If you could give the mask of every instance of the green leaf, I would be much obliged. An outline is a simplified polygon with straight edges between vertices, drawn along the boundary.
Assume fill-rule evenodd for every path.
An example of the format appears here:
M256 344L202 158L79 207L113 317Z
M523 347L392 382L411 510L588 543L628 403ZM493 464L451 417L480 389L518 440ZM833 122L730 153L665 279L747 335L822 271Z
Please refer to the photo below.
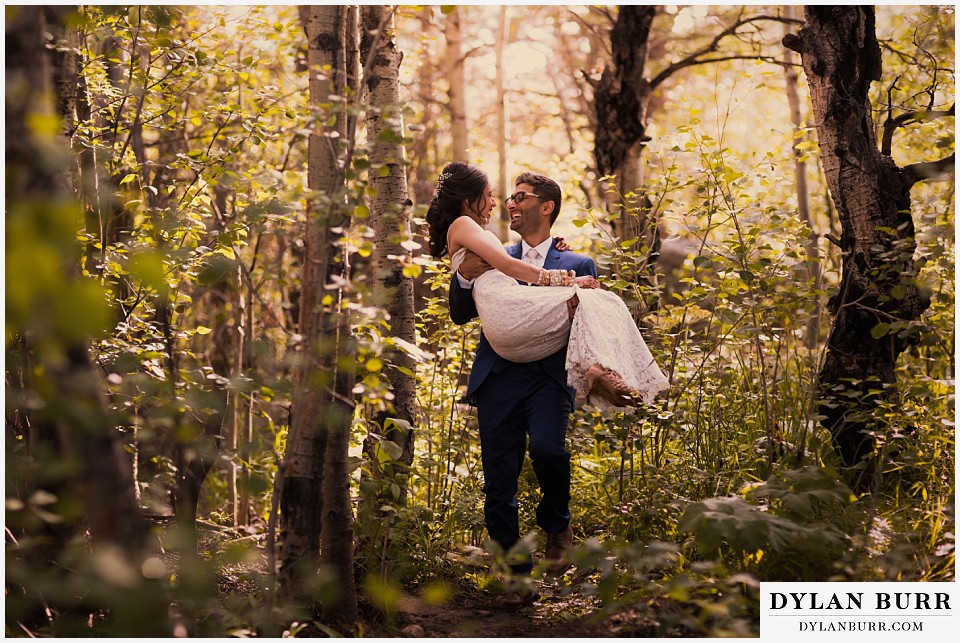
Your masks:
M879 339L890 333L890 324L882 322L873 327L870 332L872 337L875 339Z
M409 421L399 418L387 418L384 422L384 428L389 430L390 428L402 430L404 432L408 433L414 429Z
M732 170L728 168L724 173L723 178L726 183L731 183L736 180L742 177L744 173L737 172Z
M379 442L377 452L378 460L382 463L386 463L392 461L397 461L402 455L402 448L396 443L392 441L384 439Z
M708 257L702 256L698 256L693 259L693 265L698 268L702 268L707 269L713 267L713 261Z
M52 303L56 326L61 336L72 342L83 342L100 334L109 327L111 312L106 301L103 287L96 281L85 279L62 290Z
M166 288L165 276L166 272L162 256L158 253L154 252L141 251L136 253L131 259L129 266L131 273L141 280L144 285L159 292Z

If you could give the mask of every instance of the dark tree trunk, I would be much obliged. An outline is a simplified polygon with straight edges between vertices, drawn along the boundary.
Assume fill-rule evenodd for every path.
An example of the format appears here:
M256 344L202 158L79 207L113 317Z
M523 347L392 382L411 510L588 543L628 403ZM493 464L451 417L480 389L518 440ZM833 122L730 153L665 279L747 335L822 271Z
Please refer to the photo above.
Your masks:
M624 5L620 7L617 20L610 34L612 55L611 63L605 69L595 89L594 107L596 115L595 156L598 171L601 176L615 174L621 171L637 146L649 140L646 134L647 103L650 96L650 84L644 76L651 25L658 10L655 6Z
M84 98L81 93L80 74L80 59L79 52L80 42L79 31L68 22L78 19L74 8L67 6L48 6L44 8L45 22L51 37L51 47L47 50L51 60L54 92L57 111L61 118L61 130L68 141L74 133L80 119L80 113L90 111L79 107Z
M41 353L28 356L35 377L23 383L32 388L31 427L58 447L57 456L74 461L80 470L68 483L84 507L93 541L115 544L135 561L145 549L149 530L137 506L130 470L125 463L115 421L99 389L99 380L88 353L89 336L86 330L68 327L63 320L36 324L34 318L8 309L14 321L7 332L26 337L28 350L40 342L45 348ZM5 159L8 218L51 217L50 211L65 212L75 211L78 222L82 216L80 205L69 184L69 147L66 141L27 126L32 115L52 115L55 84L51 62L45 54L46 34L50 32L47 13L55 12L55 25L66 25L70 10L23 6L8 10L6 28L7 50L6 60ZM60 224L43 229L45 245L59 253L62 267L55 287L62 290L81 289L86 285L80 275L80 256L72 230ZM60 108L69 108L70 96L60 99ZM21 225L37 226L36 220Z
M797 34L784 37L785 46L800 53L810 90L825 175L841 223L842 275L839 291L829 302L829 310L835 317L820 378L820 411L845 464L850 467L874 452L876 434L885 431L880 406L894 399L896 359L909 343L897 330L897 324L918 319L929 304L929 297L918 288L910 191L915 179L878 150L868 95L870 84L881 77L881 55L875 32L873 7L863 6L806 6L806 24ZM863 489L869 481L861 476L859 486Z
M652 23L659 10L656 6L623 5L619 7L617 20L610 34L612 58L595 87L594 95L595 123L595 157L599 176L615 175L616 191L607 192L608 206L611 212L610 226L613 234L622 240L640 239L650 264L655 263L659 253L660 235L656 222L651 220L650 211L652 205L640 189L643 182L642 147L650 140L646 132L647 115L652 92L652 87L645 74ZM656 300L643 302L643 310L657 306ZM636 275L639 282L647 281L646 275Z

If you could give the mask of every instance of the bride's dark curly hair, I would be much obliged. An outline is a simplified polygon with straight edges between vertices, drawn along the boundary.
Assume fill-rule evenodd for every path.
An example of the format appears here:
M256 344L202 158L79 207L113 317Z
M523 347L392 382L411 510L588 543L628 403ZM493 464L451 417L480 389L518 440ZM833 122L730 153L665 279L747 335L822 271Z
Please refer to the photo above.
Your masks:
M438 260L447 253L447 233L451 223L462 214L462 204L464 200L471 204L477 204L482 198L489 181L486 173L474 166L461 162L452 162L443 168L437 183L436 193L430 204L426 216L426 220L429 226L429 249L432 256Z

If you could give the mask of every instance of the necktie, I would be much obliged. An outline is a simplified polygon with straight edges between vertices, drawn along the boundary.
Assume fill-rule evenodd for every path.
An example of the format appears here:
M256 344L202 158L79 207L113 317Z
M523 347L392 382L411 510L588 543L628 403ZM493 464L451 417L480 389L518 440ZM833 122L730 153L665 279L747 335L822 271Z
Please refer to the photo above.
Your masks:
M540 262L539 264L540 255L536 248L531 247L524 255L522 260L526 263L533 265L535 267L540 268Z

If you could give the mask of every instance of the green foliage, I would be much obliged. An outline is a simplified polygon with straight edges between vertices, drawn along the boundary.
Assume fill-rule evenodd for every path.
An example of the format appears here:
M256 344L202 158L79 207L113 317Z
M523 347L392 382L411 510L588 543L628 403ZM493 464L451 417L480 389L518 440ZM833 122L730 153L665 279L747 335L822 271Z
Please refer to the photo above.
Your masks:
M353 270L340 311L351 316L357 347L352 479L358 506L355 527L367 599L389 616L403 587L441 604L453 590L476 591L493 583L482 513L482 477L474 412L462 398L478 337L478 325L454 326L447 313L448 266L418 255L424 224L394 232L406 253L396 258L418 285L416 343L394 337L369 275L375 232L368 226L373 168L362 142L323 138L341 152L346 190L323 197L306 192L301 177L312 123L360 115L359 97L347 95L310 114L301 69L302 29L292 8L252 8L213 13L190 7L86 7L83 74L94 113L79 125L73 140L106 165L90 203L95 219L79 230L77 206L43 202L7 210L7 380L38 378L7 401L11 419L43 400L42 366L22 358L23 330L42 338L33 355L58 358L50 337L93 342L93 354L137 477L139 499L169 554L135 570L108 550L92 550L77 532L83 518L77 498L45 489L73 472L77 464L51 458L23 432L7 442L7 523L18 540L7 548L7 635L20 636L19 620L39 635L274 636L323 631L310 614L272 605L273 580L253 543L265 544L279 459L286 449L302 247L299 231L308 197L354 219L341 247ZM579 407L568 431L574 474L575 582L558 586L597 598L608 611L647 603L657 613L657 636L756 636L758 580L954 580L954 454L955 286L953 193L942 184L920 183L911 192L921 270L917 282L931 294L931 306L917 322L883 321L873 329L876 338L897 334L914 342L898 363L896 395L872 410L877 449L886 462L870 497L854 499L837 478L837 459L812 403L830 321L822 311L836 287L840 259L834 245L818 238L819 263L807 254L812 231L798 216L790 148L796 142L818 187L816 144L809 130L766 129L755 107L782 100L780 70L757 65L688 76L654 117L657 133L645 149L647 183L626 194L606 193L612 207L581 207L568 195L560 225L575 225L574 247L596 257L604 284L627 302L672 386L664 399L636 413L611 414ZM952 37L941 32L943 7L926 7L917 16L883 13L877 23L891 33L875 103L907 111L953 104L953 87L934 61L952 58ZM178 468L176 452L217 460L203 488L199 517L224 540L194 561L190 539L167 525ZM568 177L565 195L605 190L587 171L586 114L572 114L571 153L558 153L538 110L517 108L516 131L532 131L544 164L533 169ZM378 417L392 417L392 349L413 357L421 415L410 422L415 438L413 465L399 466L400 445L388 440ZM952 121L937 118L897 131L893 154L901 165L954 151ZM609 230L630 219L693 250L676 270L658 261L652 237L617 238ZM523 547L536 548L539 535L530 509L539 500L536 478L528 466L521 477ZM814 231L837 233L827 199L813 196ZM431 102L404 111L416 130L432 126ZM211 440L210 426L237 431L238 443ZM425 145L416 172L433 175ZM383 137L412 146L414 142L388 130ZM319 577L318 596L337 589ZM390 475L373 479L373 459ZM82 280L63 277L79 265ZM431 153L443 158L442 136Z
M763 483L748 487L745 498L740 496L708 498L688 506L680 520L680 531L693 533L698 551L707 556L732 555L738 566L761 580L801 580L812 581L829 577L834 565L848 547L848 535L838 527L845 522L852 526L852 521L843 519L845 509L854 498L850 490L817 467L808 467L800 470L787 471ZM761 504L750 504L747 499L757 501Z
M51 340L58 337L64 345L81 344L90 338L99 336L108 328L109 314L102 289L95 283L88 280L77 280L70 261L78 256L74 240L74 228L80 217L79 209L75 203L53 201L30 203L19 201L7 209L5 221L7 236L17 240L5 252L5 279L7 344L13 336L27 332Z

